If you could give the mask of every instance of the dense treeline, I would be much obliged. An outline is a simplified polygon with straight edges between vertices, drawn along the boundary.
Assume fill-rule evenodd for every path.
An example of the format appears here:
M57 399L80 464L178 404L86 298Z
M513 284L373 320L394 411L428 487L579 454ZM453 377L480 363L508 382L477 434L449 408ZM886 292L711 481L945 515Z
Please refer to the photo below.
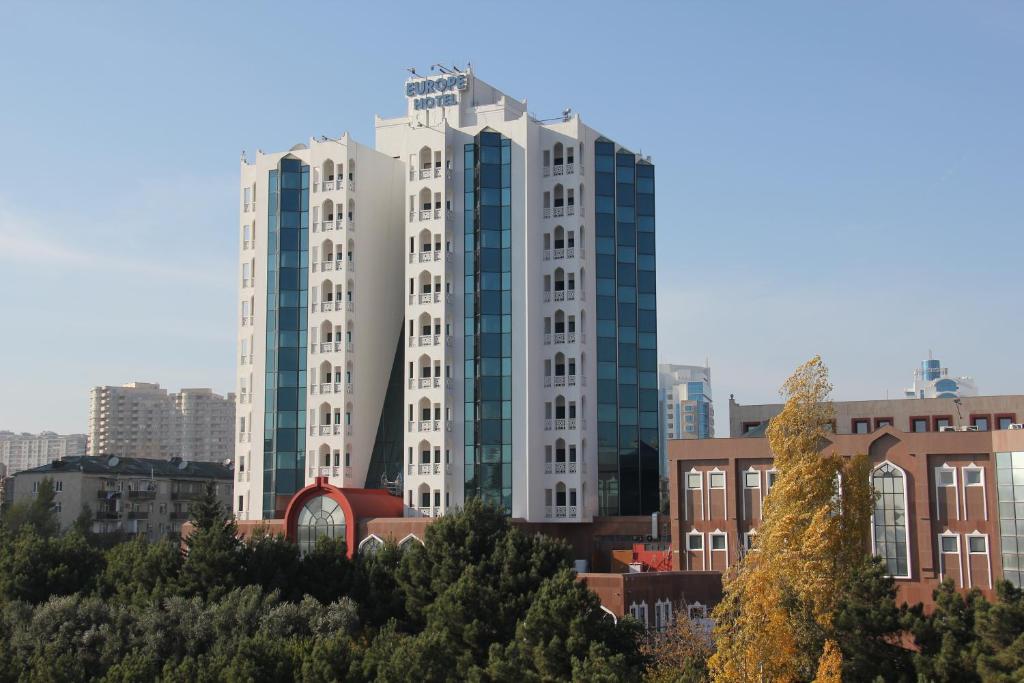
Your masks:
M499 512L475 502L431 525L424 541L402 551L390 544L373 555L348 562L339 543L323 538L314 551L301 558L295 545L277 536L258 535L245 541L211 492L192 509L196 528L183 555L178 543L92 536L85 517L63 534L56 529L52 488L45 483L32 503L9 509L0 521L0 681L86 681L614 681L700 682L710 680L714 648L707 634L682 618L666 633L642 636L634 621L606 619L596 597L572 577L567 546L551 537L523 535ZM934 613L895 604L896 587L879 560L866 558L840 584L827 638L838 645L835 669L843 681L960 682L1005 683L1024 680L1024 592L1000 583L998 601L989 603L975 590L963 596L947 581L937 592ZM799 680L828 680L819 673Z
M566 544L548 537L526 535L511 526L503 514L476 502L430 526L424 545L412 544L402 552L391 544L371 556L347 561L340 543L322 538L314 551L301 558L295 545L280 537L259 535L244 542L212 491L192 508L196 531L188 538L186 554L172 541L152 543L132 538L106 548L102 538L90 536L86 518L61 535L51 511L53 490L45 484L32 503L9 509L0 525L0 681L334 681L553 680L616 681L640 678L644 661L638 650L638 626L628 619L615 624L601 609L596 597L573 578Z

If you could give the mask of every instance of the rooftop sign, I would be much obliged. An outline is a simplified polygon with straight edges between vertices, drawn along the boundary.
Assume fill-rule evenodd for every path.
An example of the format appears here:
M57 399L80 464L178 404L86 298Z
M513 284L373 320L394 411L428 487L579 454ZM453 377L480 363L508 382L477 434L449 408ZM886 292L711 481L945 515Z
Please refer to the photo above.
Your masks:
M457 93L464 90L468 87L467 74L449 75L406 82L406 96L414 99L414 109L417 110L456 105L459 101Z

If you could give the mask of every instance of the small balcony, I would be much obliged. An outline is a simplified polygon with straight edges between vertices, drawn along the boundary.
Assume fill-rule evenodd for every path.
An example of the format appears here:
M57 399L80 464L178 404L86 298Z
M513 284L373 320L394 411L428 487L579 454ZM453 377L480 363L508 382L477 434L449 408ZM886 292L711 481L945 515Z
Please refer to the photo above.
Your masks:
M149 500L155 499L156 495L156 490L128 490L128 499Z
M408 427L409 431L428 432L440 431L440 420L421 420L417 421L412 421L408 423Z
M148 519L149 515L148 511L132 511L128 513L128 519Z
M326 220L321 223L321 227L322 231L330 231L334 230L335 224L333 220Z
M334 179L330 179L322 182L321 185L321 191L332 191L335 187L335 183ZM342 189L341 186L341 180L338 183L338 189Z
M445 252L441 250L432 250L409 253L409 264L418 263L423 263L438 262L444 260Z

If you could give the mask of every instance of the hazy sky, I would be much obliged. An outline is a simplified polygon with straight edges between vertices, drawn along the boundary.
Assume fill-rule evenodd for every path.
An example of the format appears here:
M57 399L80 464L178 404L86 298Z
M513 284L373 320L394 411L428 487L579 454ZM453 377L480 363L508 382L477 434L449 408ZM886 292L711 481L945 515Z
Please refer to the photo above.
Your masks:
M85 431L89 386L139 380L228 391L234 387L239 152L282 150L315 135L349 133L372 145L374 116L403 113L405 67L471 61L476 72L545 118L571 106L588 123L633 150L652 155L657 168L659 354L664 362L700 363L709 355L722 436L730 392L742 403L770 402L790 369L816 352L830 365L838 399L895 397L930 347L955 373L974 375L983 393L1024 393L1022 292L1024 253L1024 4L998 2L802 3L501 3L438 4L366 3L23 3L7 1L0 10L0 197L0 429Z

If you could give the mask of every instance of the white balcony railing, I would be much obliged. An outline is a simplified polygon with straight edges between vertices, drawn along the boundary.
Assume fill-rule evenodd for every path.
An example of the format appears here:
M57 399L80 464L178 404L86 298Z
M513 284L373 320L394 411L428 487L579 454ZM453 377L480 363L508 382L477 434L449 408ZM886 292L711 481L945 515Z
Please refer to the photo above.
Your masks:
M323 436L326 435L331 435L333 432L332 425L319 425L319 435Z
M564 166L561 164L554 164L552 171L552 175L557 176L564 175Z
M322 191L330 191L334 189L335 184L333 179L325 181L321 182L321 187Z
M418 467L418 474L422 475L426 475L431 474L432 467L430 463L420 463Z
M554 217L561 217L565 215L565 206L555 206L552 213Z

